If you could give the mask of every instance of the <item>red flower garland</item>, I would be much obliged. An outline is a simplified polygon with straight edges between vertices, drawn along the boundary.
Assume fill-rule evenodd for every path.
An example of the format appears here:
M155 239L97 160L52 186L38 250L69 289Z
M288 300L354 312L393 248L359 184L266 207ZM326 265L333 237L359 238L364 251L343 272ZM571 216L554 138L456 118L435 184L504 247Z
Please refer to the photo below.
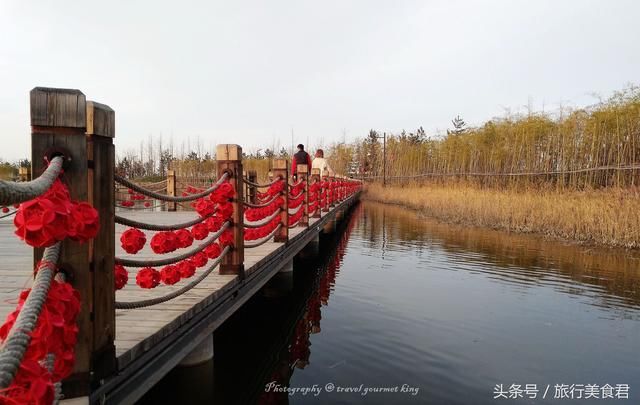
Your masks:
M138 271L136 278L136 283L142 288L148 289L155 288L159 284L160 280L160 273L156 270L149 267L145 267Z
M177 243L179 248L184 248L188 247L192 245L194 239L192 235L188 230L184 229L180 229L176 231L175 232L177 239Z
M197 253L190 259L189 259L192 264L197 268L203 267L207 264L208 260L207 254L203 251Z
M31 339L12 384L0 393L0 403L5 404L50 404L54 397L54 389L53 382L61 380L67 377L71 374L75 360L74 351L78 330L76 323L77 316L80 310L80 298L78 293L70 284L54 280L51 284L48 294L35 327L31 335ZM31 290L25 290L20 295L16 310L8 315L6 321L0 328L0 341L6 340L11 329ZM50 371L42 365L48 354L53 354L55 359L53 370Z
M215 204L210 200L205 199L203 198L199 198L195 203L195 207L194 207L198 213L201 217L205 217L211 214L215 211Z
M191 228L191 234L195 240L202 240L206 238L208 236L209 230L206 224L204 223L198 223Z
M117 264L114 268L114 278L116 291L121 289L127 284L128 280L128 273L125 268L121 265Z
M97 211L86 202L72 202L67 188L58 178L47 191L40 196L19 205L14 222L16 229L15 234L32 247L47 247L68 237L80 242L84 242L92 238L97 234L99 223Z
M212 243L212 244L208 246L204 249L204 253L206 254L209 259L215 259L220 256L222 250L219 244L217 243Z
M154 253L161 254L169 253L175 251L178 247L178 239L175 233L171 231L163 231L155 234L151 239L150 246L154 252Z
M196 267L195 266L190 260L183 260L177 264L177 268L180 274L181 278L189 278L195 274Z
M168 265L160 270L160 278L162 282L166 285L172 285L180 281L181 277L180 273L177 267L173 265Z
M135 254L143 248L146 243L146 236L143 232L136 228L129 228L121 235L120 239L122 248L129 254Z
M205 223L210 233L211 232L216 232L221 228L224 223L224 220L220 217L216 215L215 215L205 220Z

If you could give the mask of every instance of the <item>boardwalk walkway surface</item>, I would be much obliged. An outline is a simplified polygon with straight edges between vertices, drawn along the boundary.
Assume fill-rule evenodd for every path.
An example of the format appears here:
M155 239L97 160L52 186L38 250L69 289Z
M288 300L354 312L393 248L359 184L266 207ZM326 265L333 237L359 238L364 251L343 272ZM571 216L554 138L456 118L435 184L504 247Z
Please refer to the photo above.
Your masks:
M245 248L244 269L244 279L237 275L220 275L216 269L193 289L167 302L140 309L116 310L116 328L115 343L118 374L93 394L99 397L108 397L108 403L129 402L142 394L172 368L205 336L210 334L259 290L273 276L322 231L323 226L341 216L358 198L357 193L343 201L319 218L309 218L309 227L297 226L289 229L289 241L285 243L269 241L255 248ZM0 275L3 281L0 287L0 319L4 319L14 309L20 290L29 287L32 277L26 269L32 268L32 249L13 235L14 227L11 221L1 220L0 225L0 253L3 260L0 264ZM124 302L159 297L180 288L184 283L145 290L135 284L135 274L131 273L127 286L116 292L116 301ZM167 224L186 222L198 216L195 212L182 211L174 212L125 212L117 213L125 217L148 223ZM148 245L136 255L136 259L148 259L157 258ZM115 256L130 257L123 250L117 242ZM116 240L127 227L116 224Z

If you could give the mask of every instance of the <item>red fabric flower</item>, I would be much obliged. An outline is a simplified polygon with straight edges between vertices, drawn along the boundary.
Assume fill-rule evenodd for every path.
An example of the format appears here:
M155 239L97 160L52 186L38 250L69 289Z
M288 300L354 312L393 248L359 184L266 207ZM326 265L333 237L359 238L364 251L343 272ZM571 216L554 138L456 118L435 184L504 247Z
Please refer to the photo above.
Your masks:
M207 227L204 223L201 223L194 225L191 230L191 233L195 240L201 240L205 239L208 235L209 231Z
M36 247L45 247L53 245L57 241L62 240L66 235L66 227L67 215L58 214L52 201L41 197L35 199L21 204L14 219L14 224L16 228L15 234L31 246Z
M220 236L218 241L222 247L231 246L235 245L235 241L233 233L231 229L225 229Z
M172 285L176 283L181 280L181 275L177 267L173 265L168 265L161 269L160 274L160 278L162 282L166 285Z
M195 274L196 266L188 260L183 260L177 264L177 267L180 274L181 278L189 278Z
M188 230L184 229L180 229L174 232L177 238L177 243L179 248L184 248L188 247L192 245L194 239L190 232Z
M114 273L115 287L117 290L121 289L127 284L128 280L128 273L125 268L121 265L117 264L114 269Z
M197 200L195 204L195 208L198 213L201 217L205 217L210 215L214 212L215 208L215 206L213 202L204 198L202 198Z
M210 195L210 200L215 203L222 204L227 202L235 195L235 191L233 185L228 182L224 182L213 192Z
M203 267L207 264L208 260L207 254L203 251L196 253L190 260L193 265L197 268Z
M149 267L145 267L138 271L136 278L136 283L142 288L148 289L155 288L159 284L160 280L160 273L156 270Z
M158 254L170 253L176 250L178 246L178 239L175 233L171 231L162 231L164 232L159 232L154 235L151 240L150 245L153 251Z
M219 244L217 243L212 243L212 244L208 246L204 249L204 253L206 254L209 259L215 259L220 256L221 252L221 248Z
M205 220L205 223L210 233L211 232L217 232L222 226L224 222L224 220L215 214L214 216L210 217Z
M228 219L232 216L234 211L233 206L233 204L226 202L227 203L219 204L217 208L217 213L220 217L220 218L224 220Z
M151 203L147 201L147 202L144 203L144 206L147 208L151 207Z
M94 238L97 234L99 229L99 219L97 210L89 204L85 202L73 204L73 207L71 213L68 217L68 236L72 239L77 241L84 242Z
M143 248L146 243L146 236L143 232L138 229L134 228L129 228L121 235L120 239L122 248L129 254L135 254Z
M5 207L2 208L2 212L4 213L8 213L9 212L9 208L5 206Z

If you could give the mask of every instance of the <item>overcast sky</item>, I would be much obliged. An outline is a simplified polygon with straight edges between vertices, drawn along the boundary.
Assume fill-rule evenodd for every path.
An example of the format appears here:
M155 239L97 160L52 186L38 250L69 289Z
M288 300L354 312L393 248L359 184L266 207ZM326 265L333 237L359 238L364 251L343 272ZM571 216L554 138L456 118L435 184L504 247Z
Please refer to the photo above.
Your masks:
M428 1L199 1L46 1L0 0L0 131L3 142L0 157L11 161L29 155L29 90L37 86L78 88L91 100L107 103L116 111L116 146L120 151L136 147L151 134L179 144L182 139L199 137L205 146L235 142L248 149L279 144L289 147L293 128L296 142L327 143L364 136L370 127L392 132L423 126L429 135L446 129L458 113L472 126L505 112L506 107L516 111L531 101L536 109L554 110L561 104L579 106L597 103L594 93L606 96L630 83L640 83L640 0Z

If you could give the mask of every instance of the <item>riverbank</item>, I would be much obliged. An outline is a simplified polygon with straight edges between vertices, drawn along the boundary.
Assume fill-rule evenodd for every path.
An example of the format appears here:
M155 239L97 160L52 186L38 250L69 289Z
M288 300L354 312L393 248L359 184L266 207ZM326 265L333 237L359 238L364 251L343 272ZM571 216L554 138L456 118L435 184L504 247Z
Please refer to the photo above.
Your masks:
M533 233L543 235L547 237L601 245L635 248L640 248L640 189L613 189L585 191L544 191L536 190L524 191L489 189L484 189L470 185L422 185L388 186L384 188L378 184L368 184L363 198L375 201L401 205L418 211L423 214L446 222L485 227L520 233Z

